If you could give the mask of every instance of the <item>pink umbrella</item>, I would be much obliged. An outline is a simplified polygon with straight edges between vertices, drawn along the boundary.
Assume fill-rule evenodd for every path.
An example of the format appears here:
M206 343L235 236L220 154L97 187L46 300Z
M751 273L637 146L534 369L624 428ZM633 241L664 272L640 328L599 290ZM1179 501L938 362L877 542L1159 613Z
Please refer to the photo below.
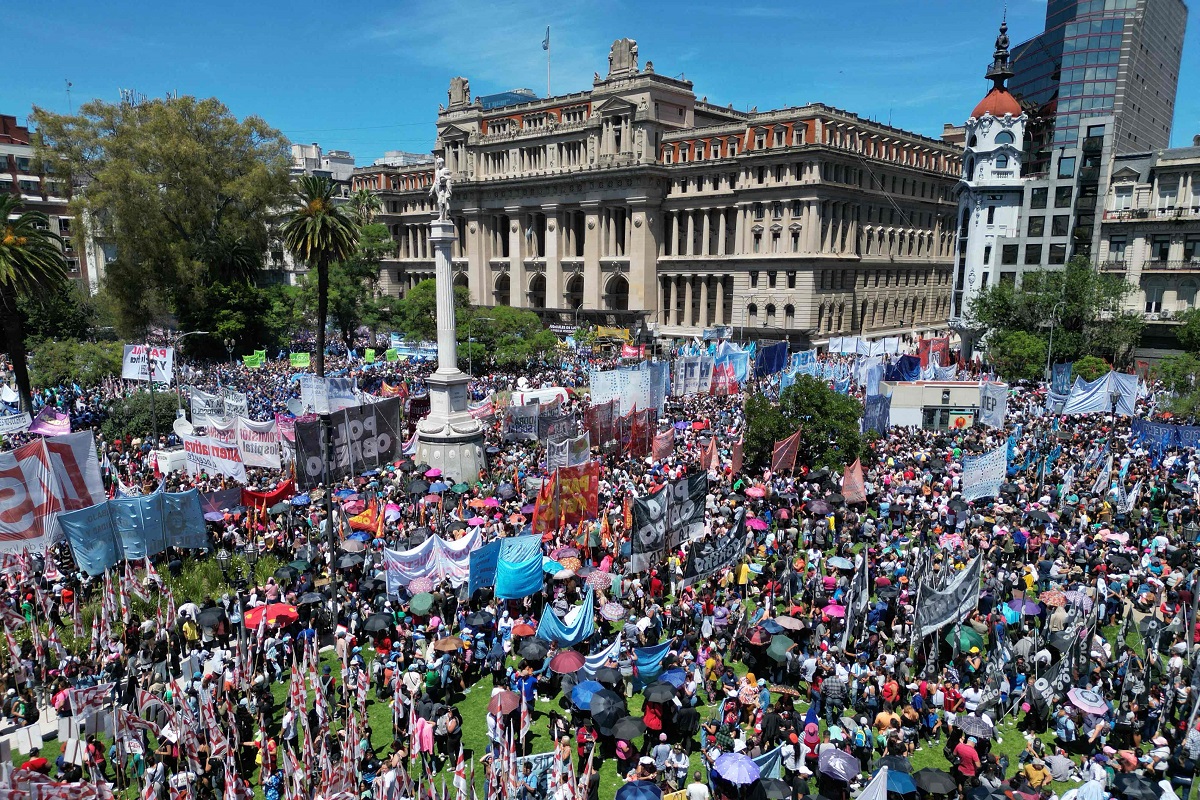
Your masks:
M355 500L345 503L342 507L344 512L351 515L357 515L366 509L366 503L360 500Z
M436 494L429 494L422 498L421 502L427 504L435 504L441 502L441 497Z
M385 507L385 521L390 522L395 522L401 517L401 510L398 504L392 503L387 503Z
M424 592L432 592L434 588L434 582L428 577L423 576L413 579L408 585L408 591L414 595Z
M440 477L442 475L442 471L437 468L431 468L424 473L425 477L432 478Z
M765 530L769 527L767 523L760 518L754 517L746 519L746 527L755 530Z
M469 519L468 521L468 525L475 526L486 524L487 520L484 518L476 516Z
M826 606L822 609L822 613L830 617L839 618L845 617L846 613L846 608L843 606L835 604L831 604Z
M745 494L750 497L761 498L765 496L765 488L757 486L746 489Z
M499 507L500 501L493 497L489 497L484 500L484 506L490 508L494 508Z

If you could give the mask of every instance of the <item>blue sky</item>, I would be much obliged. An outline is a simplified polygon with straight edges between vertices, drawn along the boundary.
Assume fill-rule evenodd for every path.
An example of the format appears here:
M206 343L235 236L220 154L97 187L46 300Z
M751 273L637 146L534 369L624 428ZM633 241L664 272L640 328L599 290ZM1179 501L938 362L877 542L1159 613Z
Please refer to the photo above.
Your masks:
M546 61L540 42L551 25L552 89L557 93L589 88L593 72L605 73L610 42L625 35L638 41L641 64L652 59L657 72L693 80L696 93L715 103L762 110L819 101L932 136L939 135L944 122L961 122L987 89L983 76L1004 5L1003 0L727 0L723 2L646 0L489 0L320 3L302 0L96 2L60 0L49 13L41 3L13 3L4 10L5 74L0 83L0 112L23 118L34 104L66 112L68 78L74 105L94 97L116 101L119 88L133 88L151 97L168 91L221 98L239 117L256 113L291 139L351 151L362 165L392 149L427 152L433 141L433 121L453 75L468 76L474 95L521 87L546 92ZM1200 47L1195 2L1183 55L1172 145L1189 145L1200 129ZM1009 0L1007 14L1014 44L1042 30L1046 0Z

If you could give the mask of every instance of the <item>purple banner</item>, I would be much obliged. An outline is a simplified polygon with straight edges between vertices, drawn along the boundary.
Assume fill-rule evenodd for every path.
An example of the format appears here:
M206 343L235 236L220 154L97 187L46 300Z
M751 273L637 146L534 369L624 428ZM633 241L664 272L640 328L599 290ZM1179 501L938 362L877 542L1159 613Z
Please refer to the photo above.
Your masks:
M65 435L71 433L71 428L69 415L63 413L52 407L47 406L42 409L34 420L30 427L29 432L40 435L49 436Z

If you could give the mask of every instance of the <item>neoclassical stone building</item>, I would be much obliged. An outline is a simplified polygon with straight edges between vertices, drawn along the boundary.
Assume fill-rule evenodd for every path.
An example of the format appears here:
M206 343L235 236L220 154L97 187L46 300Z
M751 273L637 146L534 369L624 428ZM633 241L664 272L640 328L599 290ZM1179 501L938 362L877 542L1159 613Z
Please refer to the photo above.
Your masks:
M452 170L458 239L453 252L457 283L467 286L475 305L506 304L535 309L549 322L589 321L646 326L663 335L694 335L707 326L728 325L755 336L821 340L840 334L882 335L944 328L950 312L955 214L954 184L961 172L960 148L819 104L762 112L742 112L697 98L690 82L657 74L651 61L639 68L636 43L624 38L613 43L606 76L596 74L591 90L487 110L472 98L466 78L451 80L448 104L438 110L436 147ZM384 204L379 220L390 226L397 244L395 258L386 262L380 285L390 294L400 294L435 271L429 237L431 166L374 166L355 170L353 185L378 191Z

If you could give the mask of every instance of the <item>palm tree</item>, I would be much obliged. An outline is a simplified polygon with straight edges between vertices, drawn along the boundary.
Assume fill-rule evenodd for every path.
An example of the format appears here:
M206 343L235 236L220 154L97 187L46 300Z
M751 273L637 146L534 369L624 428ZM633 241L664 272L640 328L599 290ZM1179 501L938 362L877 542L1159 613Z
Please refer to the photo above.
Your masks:
M17 306L18 296L30 297L66 279L67 272L60 236L50 230L47 216L39 211L19 211L20 198L13 195L0 196L0 315L15 378L22 410L32 412L31 389L24 338L24 318Z
M352 194L348 204L357 218L359 225L366 225L372 222L376 212L382 210L382 202L380 197L366 188L360 188Z
M325 331L328 311L329 267L331 263L345 260L356 250L358 231L353 219L339 206L335 204L335 184L327 177L305 176L297 180L295 198L297 207L286 215L282 230L284 244L296 259L317 269L317 282L316 371L318 376L324 377L324 359Z

